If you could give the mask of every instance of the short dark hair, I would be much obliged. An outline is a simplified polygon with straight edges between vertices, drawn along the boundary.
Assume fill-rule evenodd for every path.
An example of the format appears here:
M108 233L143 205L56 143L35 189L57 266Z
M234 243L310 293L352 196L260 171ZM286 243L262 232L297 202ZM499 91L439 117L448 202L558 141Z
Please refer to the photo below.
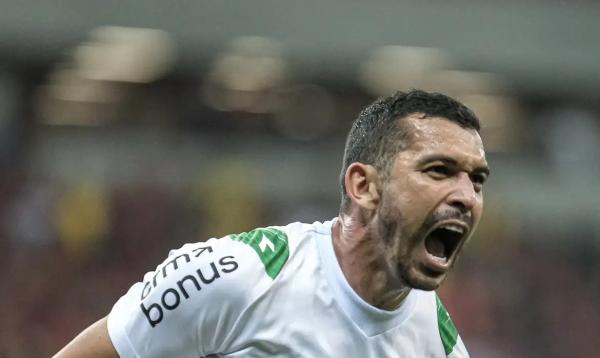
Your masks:
M391 96L379 99L365 108L354 122L347 138L340 178L342 201L341 209L344 210L347 204L347 194L344 182L345 172L352 163L357 162L372 165L385 176L387 176L390 164L397 153L404 149L409 140L409 134L401 120L413 114L420 114L425 118L440 117L456 123L462 127L479 132L480 128L479 120L471 110L461 103L443 94L426 92L421 90L411 90L407 92L398 92Z

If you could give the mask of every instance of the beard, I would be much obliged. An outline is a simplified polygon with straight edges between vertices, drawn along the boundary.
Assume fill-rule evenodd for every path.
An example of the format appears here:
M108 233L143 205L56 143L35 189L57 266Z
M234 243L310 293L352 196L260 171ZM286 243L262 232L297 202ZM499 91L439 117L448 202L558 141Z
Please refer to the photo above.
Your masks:
M448 208L434 211L427 215L420 225L411 229L407 214L384 196L379 210L377 226L377 232L389 269L394 277L403 285L422 290L432 290L437 289L443 280L432 278L430 273L423 272L415 258L419 246L424 244L427 233L439 222L452 219L464 221L472 228L473 220L471 216L456 209Z
M411 233L407 228L407 222L404 214L401 209L395 206L384 198L379 210L379 219L377 223L377 236L380 240L379 243L386 259L388 268L392 275L401 285L419 289L428 289L412 273L413 260L411 254L415 249L425 232L422 224L421 228Z

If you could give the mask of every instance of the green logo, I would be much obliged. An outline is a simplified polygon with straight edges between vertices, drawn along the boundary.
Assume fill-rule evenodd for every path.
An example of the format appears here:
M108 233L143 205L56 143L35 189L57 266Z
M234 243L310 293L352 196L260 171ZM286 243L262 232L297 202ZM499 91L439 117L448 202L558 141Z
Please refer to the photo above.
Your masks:
M272 228L258 228L246 233L242 233L235 235L230 235L231 240L239 241L252 247L257 254L264 265L267 275L273 279L277 276L289 258L289 252L287 236L283 231Z

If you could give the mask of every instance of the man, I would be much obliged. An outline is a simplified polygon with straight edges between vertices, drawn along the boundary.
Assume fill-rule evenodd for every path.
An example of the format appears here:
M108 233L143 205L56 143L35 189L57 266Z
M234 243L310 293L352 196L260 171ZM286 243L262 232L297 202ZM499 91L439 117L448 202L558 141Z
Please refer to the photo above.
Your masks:
M153 272L148 273L117 302L108 316L90 327L58 353L58 357L121 357L444 357L468 357L467 353L450 318L433 290L441 284L479 221L483 206L482 187L489 174L476 116L463 105L444 95L414 90L382 99L367 107L354 123L347 140L341 177L342 201L339 216L331 221L311 224L294 223L284 227L271 227L187 245L175 251Z

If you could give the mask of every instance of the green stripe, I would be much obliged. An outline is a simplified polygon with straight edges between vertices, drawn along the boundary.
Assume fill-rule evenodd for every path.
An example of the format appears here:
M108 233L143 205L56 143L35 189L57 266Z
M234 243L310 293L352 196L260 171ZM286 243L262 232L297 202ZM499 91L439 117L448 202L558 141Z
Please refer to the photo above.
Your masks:
M273 279L279 274L289 257L289 252L287 235L283 231L272 228L259 228L248 232L235 235L230 235L230 238L236 241L239 241L250 246L258 255L265 268L267 275Z
M457 342L458 332L454 324L451 319L449 314L441 302L438 296L436 295L437 310L438 322L438 327L440 335L446 355L449 355L452 351Z

